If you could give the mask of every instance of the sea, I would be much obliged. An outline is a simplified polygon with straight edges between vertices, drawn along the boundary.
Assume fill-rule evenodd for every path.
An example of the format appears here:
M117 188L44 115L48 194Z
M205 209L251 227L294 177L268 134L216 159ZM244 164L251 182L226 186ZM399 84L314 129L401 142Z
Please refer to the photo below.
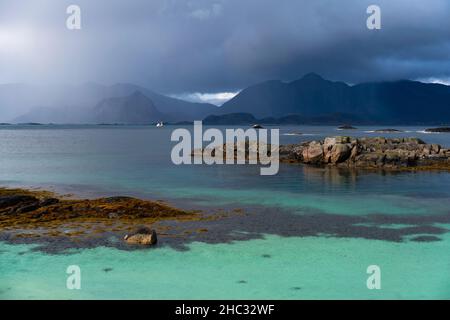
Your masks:
M38 244L13 244L0 241L0 299L373 299L450 299L450 174L446 172L357 172L292 164L280 164L279 174L261 177L259 165L175 165L171 160L171 151L176 142L171 142L171 134L177 127L85 125L0 125L0 186L51 190L70 197L91 197L123 195L162 200L183 209L197 209L207 213L238 210L252 213L233 220L214 220L210 236L187 239L181 246L166 244L163 236L156 247L138 250L127 250L106 246L73 249L60 252L41 250ZM280 133L280 143L289 144L339 135L353 136L417 137L429 143L437 143L450 148L450 133L425 133L425 127L394 127L402 132L380 133L373 132L384 127L359 127L355 130L342 131L330 126L280 126ZM79 266L80 272L80 289L68 289L68 266ZM372 287L374 265L379 286Z

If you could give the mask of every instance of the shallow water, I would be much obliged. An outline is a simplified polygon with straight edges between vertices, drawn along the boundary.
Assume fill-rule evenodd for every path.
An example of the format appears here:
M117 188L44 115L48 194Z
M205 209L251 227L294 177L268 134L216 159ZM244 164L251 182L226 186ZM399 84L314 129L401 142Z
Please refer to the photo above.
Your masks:
M40 253L27 251L28 247L1 245L1 273L3 279L0 286L0 297L6 299L18 298L31 299L207 299L215 298L230 299L335 299L436 298L441 299L450 297L449 258L442 253L449 250L449 237L439 243L394 243L381 241L316 237L286 238L272 236L261 240L212 245L200 243L191 244L189 251L181 252L166 248L151 250L126 252L113 249L100 248L84 250L75 254L48 256ZM382 271L382 290L368 290L366 286L366 267L373 264L379 265ZM70 265L78 265L81 269L81 290L66 290L66 268Z
M259 176L259 166L174 166L170 160L170 134L174 128L89 126L51 126L23 127L10 126L0 128L0 185L41 187L82 196L125 194L167 200L182 207L223 208L259 207L264 209L260 216L228 226L226 243L196 242L186 244L189 250L180 251L165 245L152 250L126 251L103 247L56 255L31 250L32 246L0 244L0 298L101 298L178 298L183 299L206 298L262 298L450 298L450 239L449 234L450 174L438 172L388 174L372 173L361 174L293 165L282 165L277 176ZM398 128L408 132L391 134L367 133L378 128L363 127L355 131L338 131L333 127L299 127L281 127L281 143L291 143L343 134L355 136L414 136L450 147L450 134L424 134L421 127ZM82 289L78 291L67 290L65 269L72 263L82 268ZM382 272L382 290L368 290L366 286L366 267L372 264L380 265ZM423 235L432 235L441 241L418 242L411 239ZM259 236L233 237L233 232L250 232ZM299 131L305 134L300 136L288 134ZM376 229L363 229L363 226L376 226Z

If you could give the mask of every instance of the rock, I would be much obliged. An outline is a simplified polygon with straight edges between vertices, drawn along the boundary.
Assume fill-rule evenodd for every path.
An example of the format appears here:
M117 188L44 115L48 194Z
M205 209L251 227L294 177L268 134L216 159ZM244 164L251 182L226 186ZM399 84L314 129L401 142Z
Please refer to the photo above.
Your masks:
M257 124L256 124L252 126L252 128L257 129L263 129L263 127L261 125Z
M115 219L119 217L119 214L116 212L112 212L108 214L108 218L111 219Z
M340 143L335 145L334 145L331 151L331 155L330 157L331 163L335 164L347 160L351 153L351 149L349 145Z
M449 133L450 131L450 127L440 127L436 128L431 128L425 129L425 132L438 133Z
M354 161L356 157L359 153L359 149L358 145L354 145L352 148L350 157L352 161Z
M303 161L306 163L317 164L321 163L323 160L324 153L322 144L321 143L316 141L312 141L303 151L302 153L303 157Z
M155 245L157 241L156 240L156 232L155 235L139 234L134 235L130 236L126 235L124 238L124 239L128 244L145 245Z
M337 143L337 137L328 137L324 139L323 147L325 151L327 151L325 150L331 151L332 147Z
M428 146L426 147L422 150L421 155L425 157L431 154L431 148L432 147Z
M329 137L324 139L323 147L324 153L324 162L326 163L330 163L331 161L331 152L334 146L337 142L336 141L336 137Z
M439 154L441 147L440 145L436 144L432 144L431 146L431 150L432 154Z
M139 228L135 233L128 235L128 234L124 236L124 240L129 244L148 245L153 245L157 244L157 236L156 231L145 227L141 228Z

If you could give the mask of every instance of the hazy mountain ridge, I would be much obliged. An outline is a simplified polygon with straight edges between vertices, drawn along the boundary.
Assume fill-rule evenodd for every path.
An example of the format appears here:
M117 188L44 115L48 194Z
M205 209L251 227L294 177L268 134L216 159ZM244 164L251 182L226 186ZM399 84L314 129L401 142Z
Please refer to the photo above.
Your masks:
M93 83L87 83L79 86L37 86L21 84L0 85L0 121L17 123L30 122L53 123L96 123L95 108L101 102L106 99L126 97L136 92L140 92L151 100L153 105L162 116L162 121L175 121L192 120L202 118L216 111L217 106L206 103L194 103L162 95L145 88L131 84L118 84L110 86L106 86Z

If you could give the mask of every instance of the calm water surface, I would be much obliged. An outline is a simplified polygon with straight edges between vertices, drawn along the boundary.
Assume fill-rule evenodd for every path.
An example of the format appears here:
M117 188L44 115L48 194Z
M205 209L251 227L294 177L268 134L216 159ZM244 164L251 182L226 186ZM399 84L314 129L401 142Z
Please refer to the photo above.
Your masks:
M165 246L150 250L126 251L101 247L53 255L33 250L33 246L0 244L0 299L27 298L161 298L183 299L322 298L450 298L450 211L450 174L439 172L389 174L373 173L353 173L283 164L277 176L259 176L259 166L239 166L173 165L170 159L172 127L157 128L133 126L5 126L0 128L0 184L6 186L39 187L82 196L94 196L119 194L166 200L185 208L261 208L260 216L226 228L229 239L225 243L204 241L190 242L184 251ZM280 127L281 143L293 143L335 135L370 136L415 136L450 148L450 134L424 134L422 127L395 127L406 132L393 134L374 134L369 131L380 128L362 127L357 130L341 132L332 127ZM73 263L82 267L82 289L78 291L67 290L65 269ZM373 263L382 268L382 290L368 290L366 286L366 268ZM429 242L413 241L419 236L433 236L435 241ZM250 235L232 238L232 232ZM300 131L303 135L290 135Z

